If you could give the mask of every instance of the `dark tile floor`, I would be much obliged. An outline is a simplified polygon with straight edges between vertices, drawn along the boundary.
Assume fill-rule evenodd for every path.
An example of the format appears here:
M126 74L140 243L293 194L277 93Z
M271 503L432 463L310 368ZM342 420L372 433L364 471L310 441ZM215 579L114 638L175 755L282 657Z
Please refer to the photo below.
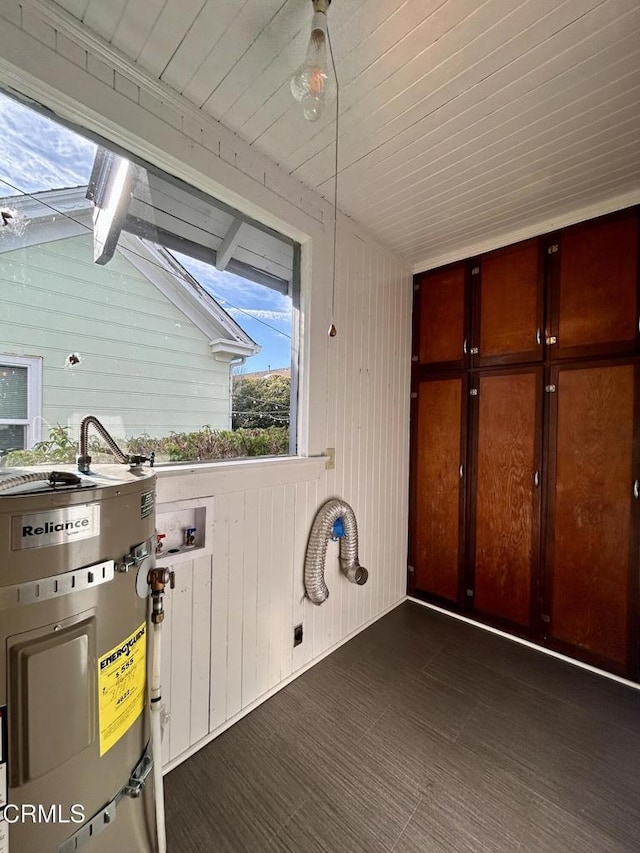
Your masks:
M303 675L166 777L166 800L169 853L384 853L619 853L640 850L640 692L576 668L477 628L406 602Z

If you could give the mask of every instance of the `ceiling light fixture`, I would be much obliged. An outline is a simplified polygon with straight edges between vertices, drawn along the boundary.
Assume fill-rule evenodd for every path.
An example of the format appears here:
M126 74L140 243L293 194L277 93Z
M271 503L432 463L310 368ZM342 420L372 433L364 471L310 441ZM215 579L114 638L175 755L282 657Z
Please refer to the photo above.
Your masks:
M308 49L304 62L291 78L290 85L293 96L301 105L304 117L310 121L316 121L320 116L326 103L332 99L335 93L335 145L333 251L331 313L331 318L328 333L329 337L336 337L337 331L334 320L335 310L337 237L338 154L339 126L339 87L335 62L328 25L328 10L331 0L312 0L314 12ZM327 63L327 46L328 46L332 69L331 75Z
M332 99L334 92L334 82L327 63L327 50L328 36L327 13L331 0L312 0L314 11L310 38L305 60L289 81L293 98L301 104L304 117L311 122L319 119L327 102Z

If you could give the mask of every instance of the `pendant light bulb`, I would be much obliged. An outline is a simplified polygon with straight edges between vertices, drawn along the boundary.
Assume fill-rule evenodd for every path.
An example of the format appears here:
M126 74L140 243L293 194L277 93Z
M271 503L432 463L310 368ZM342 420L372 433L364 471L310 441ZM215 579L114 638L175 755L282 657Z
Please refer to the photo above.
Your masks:
M304 62L291 78L290 84L292 95L301 105L304 117L309 121L315 121L319 119L326 104L332 99L335 92L335 84L327 62L327 11L331 0L312 0L314 8L310 40Z

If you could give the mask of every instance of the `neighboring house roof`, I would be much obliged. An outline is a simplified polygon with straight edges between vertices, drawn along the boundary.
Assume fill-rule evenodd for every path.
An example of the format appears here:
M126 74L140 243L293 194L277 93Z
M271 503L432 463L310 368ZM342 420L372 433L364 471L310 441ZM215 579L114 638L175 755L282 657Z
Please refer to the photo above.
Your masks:
M256 354L261 349L215 299L165 248L136 236L122 232L117 250L198 328L207 337L214 357L226 361L236 358L246 358ZM86 197L86 186L35 193L31 196L17 196L0 199L0 206L14 209L28 219L28 225L20 237L10 233L0 234L0 254L17 249L81 235L93 230L93 204Z
M159 236L157 241L170 249L205 262L221 271L226 270L248 280L256 282L285 295L289 294L294 276L295 262L294 242L222 203L148 167L142 166L98 145L86 194L94 204L94 252L97 263L106 263L118 242L121 230L145 238L149 231Z

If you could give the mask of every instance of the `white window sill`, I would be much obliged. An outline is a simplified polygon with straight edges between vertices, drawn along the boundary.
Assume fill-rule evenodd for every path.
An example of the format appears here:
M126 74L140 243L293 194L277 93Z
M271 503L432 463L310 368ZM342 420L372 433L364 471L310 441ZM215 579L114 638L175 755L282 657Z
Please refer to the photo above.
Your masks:
M229 492L317 480L324 473L327 457L323 455L312 457L263 457L195 463L164 465L155 469L157 477L157 504L196 498L202 498Z

